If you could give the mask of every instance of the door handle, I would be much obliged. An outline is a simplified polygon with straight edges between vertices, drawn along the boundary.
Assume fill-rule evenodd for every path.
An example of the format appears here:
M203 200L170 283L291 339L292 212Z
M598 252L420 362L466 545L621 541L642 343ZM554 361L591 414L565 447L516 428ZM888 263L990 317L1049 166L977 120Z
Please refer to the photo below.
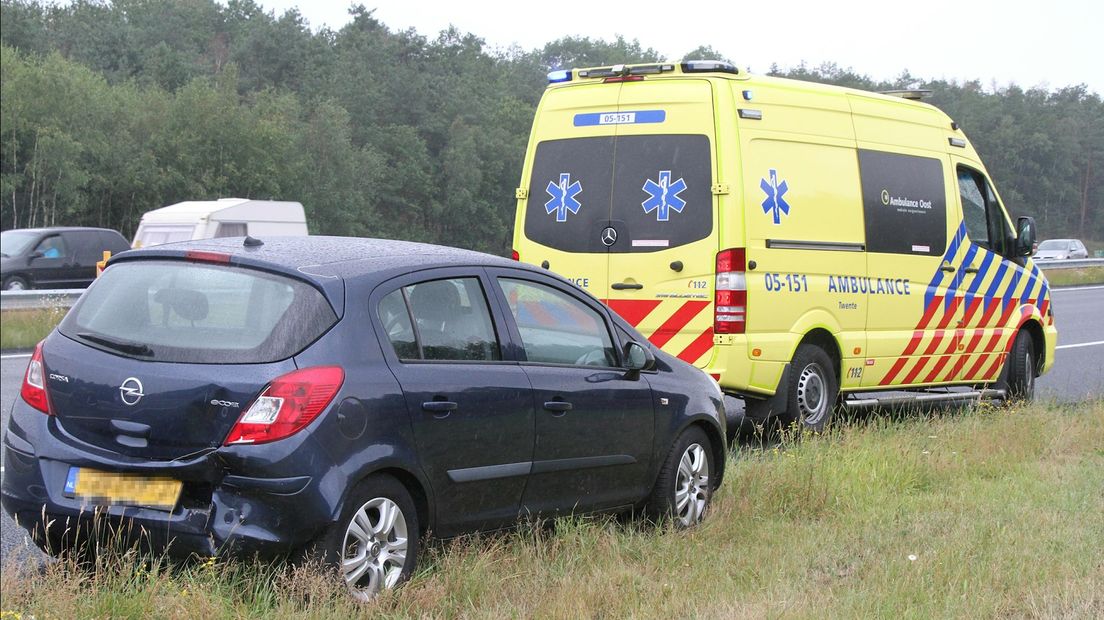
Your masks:
M964 272L968 274L975 274L979 272L979 269L975 267L971 266L964 269Z
M544 409L550 412L557 413L561 415L573 409L572 403L564 401L555 400L553 401L548 401L544 403Z
M948 273L953 273L956 269L953 265L945 264L940 267L941 271Z
M618 283L613 283L611 286L612 289L617 290L640 290L644 288L643 284L635 283L627 283L622 282Z
M436 413L449 413L457 409L459 405L455 402L449 401L428 401L422 403L422 409L427 412Z

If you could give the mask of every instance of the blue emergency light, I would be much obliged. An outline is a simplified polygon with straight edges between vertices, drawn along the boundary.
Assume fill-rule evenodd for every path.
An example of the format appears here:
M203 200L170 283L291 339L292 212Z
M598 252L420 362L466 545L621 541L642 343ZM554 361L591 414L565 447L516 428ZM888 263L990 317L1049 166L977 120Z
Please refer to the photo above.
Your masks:
M557 71L552 71L547 74L548 83L557 83L569 81L572 79L572 74L571 70L555 70Z

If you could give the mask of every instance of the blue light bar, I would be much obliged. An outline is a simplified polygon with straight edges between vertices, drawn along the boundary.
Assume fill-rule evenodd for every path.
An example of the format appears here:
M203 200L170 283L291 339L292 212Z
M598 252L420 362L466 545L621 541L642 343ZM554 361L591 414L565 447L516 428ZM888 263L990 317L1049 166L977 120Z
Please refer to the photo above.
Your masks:
M569 81L572 79L572 74L571 70L555 70L557 71L552 71L547 74L548 83L557 83Z

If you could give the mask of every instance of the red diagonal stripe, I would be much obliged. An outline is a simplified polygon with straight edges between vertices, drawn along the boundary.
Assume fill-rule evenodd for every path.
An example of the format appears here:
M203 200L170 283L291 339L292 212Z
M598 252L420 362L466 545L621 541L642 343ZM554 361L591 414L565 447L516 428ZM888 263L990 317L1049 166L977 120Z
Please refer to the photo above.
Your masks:
M615 312L623 318L633 327L638 326L661 302L661 300L639 300L609 299L604 302Z
M968 306L965 311L962 323L963 326L967 326L970 320L976 311L983 303L983 298L974 298Z
M903 383L908 384L912 383L915 378L921 371L927 363L930 358L928 357L923 357L918 360L916 364L903 381Z
M931 383L935 381L940 372L950 360L952 356L945 355L940 357L938 361L929 374L925 378L923 382L926 383Z
M999 373L1002 364L1006 356L1004 353L996 356L994 362L985 373L980 377L984 380L987 380L993 377L995 373Z
M713 347L713 328L711 326L682 351L677 357L689 363L694 363Z
M990 357L989 353L982 354L971 368L969 372L968 371L964 377L964 380L970 380L975 377L986 360Z
M649 340L656 346L661 348L671 340L685 326L711 302L705 301L687 301L666 321L649 336Z
M995 311L1000 305L1000 299L994 299L990 301L985 313L978 323L978 327L988 327L990 326L989 322Z
M947 330L939 329L934 331L934 336L924 351L922 355L931 355L935 351L947 332Z

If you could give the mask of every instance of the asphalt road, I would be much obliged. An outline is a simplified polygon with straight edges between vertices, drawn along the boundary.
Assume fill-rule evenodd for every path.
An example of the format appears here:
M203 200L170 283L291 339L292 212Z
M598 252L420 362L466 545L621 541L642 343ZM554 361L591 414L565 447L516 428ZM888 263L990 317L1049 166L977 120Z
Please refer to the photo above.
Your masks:
M1071 289L1060 289L1053 292L1053 306L1059 330L1059 340L1055 363L1051 371L1037 381L1037 398L1044 400L1071 402L1104 395L1104 286ZM29 355L0 355L0 417L2 421L2 433L6 432L11 407L18 395ZM30 565L44 562L45 556L30 544L23 531L5 513L0 518L0 562L25 558ZM0 458L0 476L3 476L3 462Z

